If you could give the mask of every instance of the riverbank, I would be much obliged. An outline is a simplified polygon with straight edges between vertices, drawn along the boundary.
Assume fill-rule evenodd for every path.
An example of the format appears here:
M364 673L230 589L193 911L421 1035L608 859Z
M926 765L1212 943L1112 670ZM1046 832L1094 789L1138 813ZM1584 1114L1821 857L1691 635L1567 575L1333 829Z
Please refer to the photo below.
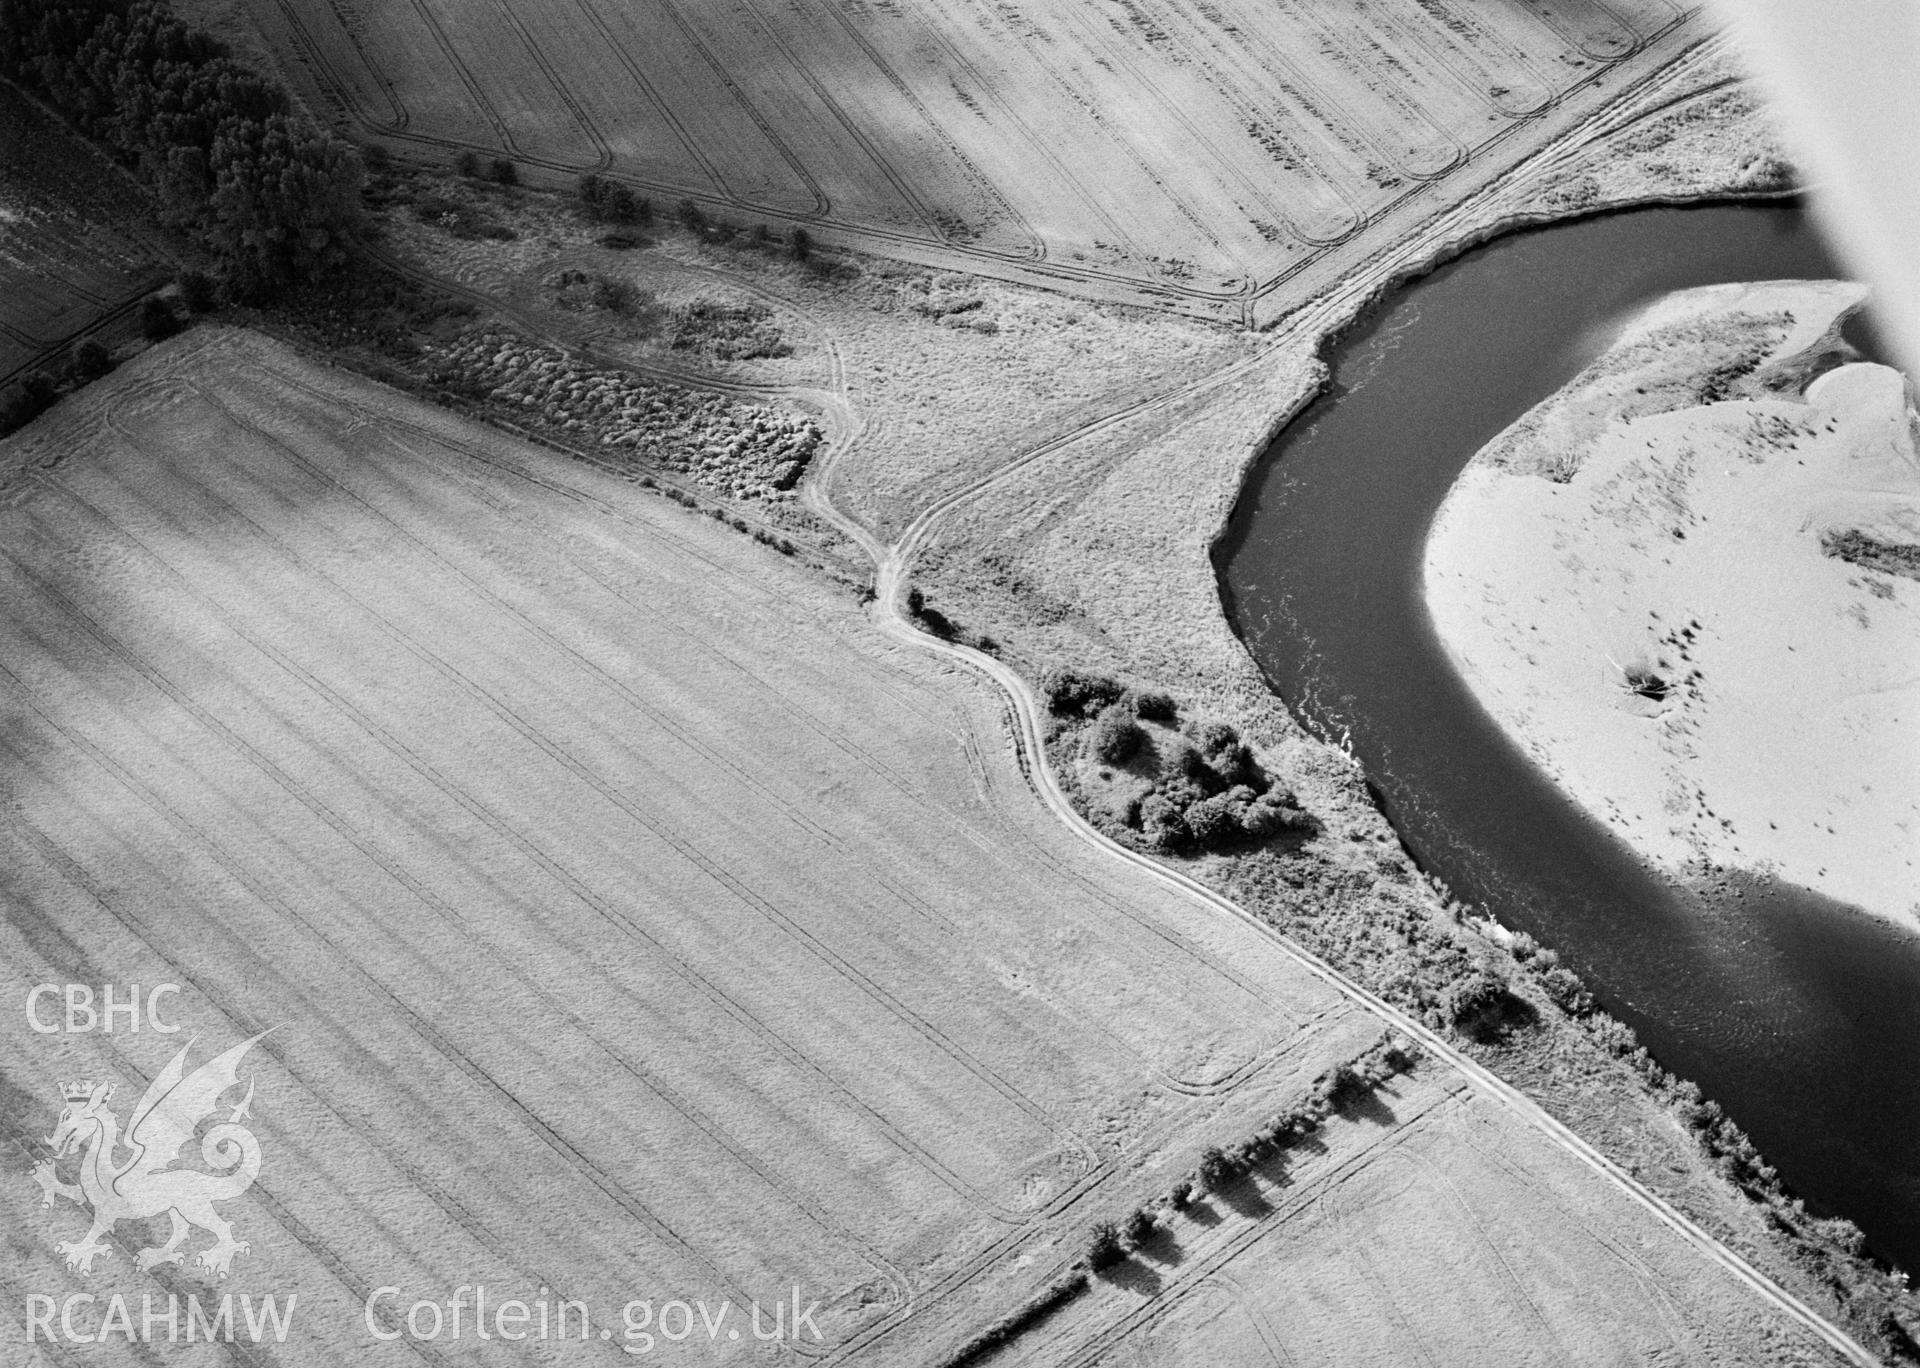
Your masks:
M1535 1027L1483 1052L1486 1062L1648 1184L1814 1298L1844 1289L1850 1325L1878 1338L1890 1283L1858 1257L1858 1232L1811 1218L1794 1203L1738 1192L1722 1158L1687 1134L1701 1114L1697 1089L1654 1082L1630 1032L1603 1015L1573 1020L1535 983L1531 967L1469 932L1415 870L1354 756L1307 733L1274 692L1222 611L1218 564L1230 515L1274 434L1302 414L1326 381L1328 343L1397 281L1420 275L1504 226L1637 205L1753 194L1753 149L1771 147L1771 133L1728 90L1728 72L1712 53L1646 100L1623 105L1484 192L1444 205L1270 331L1259 365L1229 367L1212 385L1188 387L1004 460L1003 473L950 512L913 561L914 582L947 618L994 639L1004 658L1034 679L1046 666L1068 664L1173 693L1234 723L1277 767L1325 829L1295 857L1212 856L1185 867L1397 1003L1417 1002L1455 946L1487 962L1541 1013ZM1345 523L1335 528L1365 546L1366 530Z
M1733 870L1786 881L1920 930L1920 889L1913 835L1919 823L1920 585L1899 557L1920 531L1920 479L1903 378L1888 367L1853 363L1837 332L1865 295L1852 284L1785 282L1682 291L1645 311L1588 369L1487 447L1463 472L1436 519L1424 555L1426 599L1449 656L1498 723L1571 796L1671 879L1696 881Z

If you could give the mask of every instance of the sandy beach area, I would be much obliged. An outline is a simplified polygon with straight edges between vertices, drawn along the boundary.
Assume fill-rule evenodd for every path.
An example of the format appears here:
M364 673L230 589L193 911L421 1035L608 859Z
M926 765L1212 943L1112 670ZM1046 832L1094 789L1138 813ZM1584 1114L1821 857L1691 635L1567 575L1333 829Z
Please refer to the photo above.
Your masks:
M1449 655L1498 723L1575 799L1663 871L1682 878L1740 869L1791 881L1920 931L1920 463L1908 384L1897 370L1859 360L1838 334L1865 296L1862 287L1825 281L1705 287L1668 296L1631 321L1597 360L1474 457L1438 513L1424 555L1426 601Z

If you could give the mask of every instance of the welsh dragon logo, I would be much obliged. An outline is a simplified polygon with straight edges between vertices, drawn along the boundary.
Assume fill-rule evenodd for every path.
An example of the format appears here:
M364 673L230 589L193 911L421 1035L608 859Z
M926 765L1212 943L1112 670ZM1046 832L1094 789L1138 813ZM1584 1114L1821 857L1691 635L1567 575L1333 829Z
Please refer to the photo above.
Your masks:
M111 1083L74 1082L63 1085L64 1109L48 1141L56 1155L35 1165L32 1174L49 1208L59 1196L91 1210L93 1224L82 1239L57 1244L70 1270L90 1275L94 1261L113 1254L105 1238L119 1222L169 1213L172 1231L166 1243L141 1250L134 1261L141 1271L184 1260L182 1246L196 1226L214 1236L216 1243L198 1256L198 1265L218 1277L228 1274L234 1254L250 1252L248 1243L234 1240L231 1224L216 1213L213 1204L236 1198L254 1183L261 1167L261 1151L256 1137L241 1123L249 1117L254 1089L250 1077L245 1097L201 1137L200 1155L213 1173L171 1167L202 1122L215 1114L220 1097L237 1083L238 1063L265 1033L249 1039L187 1073L188 1041L151 1083L130 1116L123 1140L117 1116L106 1106L114 1090ZM78 1183L63 1182L57 1175L58 1163L80 1150ZM123 1148L132 1151L124 1160L116 1156Z

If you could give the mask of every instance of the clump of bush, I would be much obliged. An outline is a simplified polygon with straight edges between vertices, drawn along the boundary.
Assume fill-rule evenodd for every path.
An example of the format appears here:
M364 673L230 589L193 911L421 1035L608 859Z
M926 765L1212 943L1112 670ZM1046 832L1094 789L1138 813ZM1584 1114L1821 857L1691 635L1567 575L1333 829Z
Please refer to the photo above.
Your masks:
M1266 839L1284 831L1310 828L1311 821L1290 792L1276 785L1232 727L1213 721L1191 731L1185 741L1163 748L1153 788L1125 813L1125 824L1141 833L1154 848L1170 853L1196 848L1213 852L1248 841ZM1096 720L1096 734L1118 710L1110 707Z
M1107 708L1088 734L1088 753L1100 763L1113 766L1123 765L1150 747L1149 736L1139 723L1116 708Z
M1141 1206L1128 1215L1122 1229L1122 1235L1129 1248L1137 1249L1151 1241L1158 1232L1158 1224L1152 1212L1147 1207Z
M1212 1146L1204 1151L1199 1161L1196 1174L1199 1186L1204 1192L1219 1193L1237 1177L1236 1167L1220 1146Z
M1059 715L1090 716L1120 698L1124 691L1123 686L1111 679L1070 669L1053 667L1046 670L1040 680L1041 694L1051 712Z
M1218 721L1201 721L1170 737L1147 729L1143 722L1170 729L1179 722L1178 706L1170 693L1125 689L1117 680L1054 666L1040 675L1040 693L1052 715L1092 722L1083 739L1084 754L1103 767L1126 767L1151 781L1148 791L1131 795L1117 814L1125 831L1136 835L1150 848L1169 853L1224 850L1245 842L1267 839L1286 830L1310 830L1314 824L1289 791L1275 784L1233 727Z
M1489 1042L1500 1040L1514 1027L1531 1023L1536 1015L1531 1005L1514 993L1505 981L1483 969L1475 969L1452 984L1443 995L1442 1008L1447 1019L1457 1030L1475 1040Z
M644 333L650 333L664 314L653 296L624 277L565 269L555 279L555 304L562 309L579 312L591 311L615 315Z
M652 221L652 208L649 200L637 194L626 184L590 172L580 177L576 185L575 202L581 214L590 221L626 225L644 225Z
M1138 691L1130 694L1134 715L1143 720L1172 725L1178 721L1177 703L1169 693L1156 691Z
M413 203L414 216L421 222L441 228L455 238L468 241L479 240L508 241L517 240L518 234L512 227L482 211L478 205L444 194L430 193L418 196Z
M217 290L212 277L198 269L185 269L178 273L176 280L182 302L190 312L197 314L210 312L217 304Z
M150 341L164 340L179 331L180 323L170 303L159 295L150 295L142 301L140 312L140 326L142 334Z
M718 360L776 359L793 355L793 349L774 320L771 308L757 303L731 304L707 300L696 300L673 310L670 346L675 349L697 351Z
M1096 1271L1111 1267L1124 1259L1127 1252L1115 1223L1111 1221L1102 1221L1095 1225L1089 1237L1086 1258L1089 1267Z
M1857 528L1843 530L1831 529L1822 532L1820 539L1821 550L1824 555L1887 574L1920 579L1920 545L1887 541Z
M54 403L58 394L55 379L44 371L37 370L20 379L0 400L0 435L12 432L38 416Z
M113 368L112 354L99 341L89 338L81 341L74 348L71 363L72 374L82 383L101 377Z

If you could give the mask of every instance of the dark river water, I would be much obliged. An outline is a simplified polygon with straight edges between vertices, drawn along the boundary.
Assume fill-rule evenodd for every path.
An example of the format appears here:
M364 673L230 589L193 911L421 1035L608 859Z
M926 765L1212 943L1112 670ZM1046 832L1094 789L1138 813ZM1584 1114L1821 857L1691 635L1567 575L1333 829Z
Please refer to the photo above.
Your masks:
M1254 470L1217 557L1228 616L1275 689L1310 727L1351 745L1414 856L1462 897L1556 949L1663 1063L1721 1103L1814 1210L1852 1217L1880 1256L1920 1271L1920 941L1793 886L1709 901L1670 887L1563 797L1505 738L1452 670L1422 603L1421 566L1426 529L1459 470L1485 442L1592 359L1633 306L1674 288L1731 281L1842 275L1802 212L1788 206L1640 210L1501 238L1393 294L1336 348L1331 389L1282 432Z

